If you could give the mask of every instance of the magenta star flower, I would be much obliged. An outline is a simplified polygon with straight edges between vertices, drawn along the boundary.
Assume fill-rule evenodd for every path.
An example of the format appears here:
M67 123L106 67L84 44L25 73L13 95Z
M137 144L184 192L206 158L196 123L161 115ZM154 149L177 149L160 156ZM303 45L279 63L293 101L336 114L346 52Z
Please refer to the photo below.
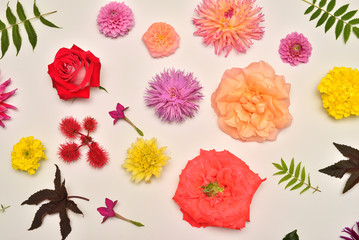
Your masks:
M142 131L138 128L124 115L124 111L130 107L125 107L119 103L117 103L116 110L112 111L109 112L109 114L114 120L113 124L115 124L119 119L123 119L127 122L132 126L134 127L137 132L138 132L140 136L144 136Z
M354 226L351 228L348 227L344 228L342 232L346 233L351 237L344 236L340 236L340 238L347 240L359 240L359 234L354 230ZM357 222L356 225L359 230L359 222Z
M117 202L117 200L114 202L111 200L107 198L105 200L106 207L101 207L97 208L97 211L103 216L104 216L102 223L106 221L107 219L108 218L115 217L120 219L131 223L139 227L145 226L143 224L126 218L114 212L113 208L116 206Z
M9 92L5 92L6 87L10 85L11 81L11 79L8 79L8 80L1 84L0 85L0 126L5 127L5 124L1 121L11 119L11 117L4 113L9 109L17 109L16 107L9 104L6 104L5 101L6 100L12 96L16 91L18 89L15 89Z
M280 55L283 62L288 63L292 66L296 66L300 63L306 63L309 61L309 57L311 56L312 47L310 43L306 37L302 34L300 33L294 32L292 33L287 35L286 38L282 39L281 38L281 42L279 50Z

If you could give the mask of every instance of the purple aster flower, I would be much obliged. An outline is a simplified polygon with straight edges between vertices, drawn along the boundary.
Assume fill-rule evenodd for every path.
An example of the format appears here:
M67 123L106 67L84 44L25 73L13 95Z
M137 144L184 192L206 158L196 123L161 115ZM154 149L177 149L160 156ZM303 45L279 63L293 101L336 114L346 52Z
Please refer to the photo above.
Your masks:
M282 39L281 38L281 42L279 50L280 55L283 62L288 63L292 66L296 66L300 63L307 63L309 60L310 54L311 56L312 47L308 40L303 34L295 32L292 33L287 35L286 38Z
M1 84L0 85L0 126L5 127L4 123L1 121L10 119L11 117L4 113L9 109L17 109L16 107L9 104L6 104L5 101L6 100L12 96L16 91L18 89L15 89L9 92L5 92L6 87L11 83L11 79L8 79L8 80Z
M132 10L126 5L122 2L123 3L115 2L111 2L101 8L99 13L97 17L97 21L99 28L100 32L101 32L107 37L115 38L126 35L134 25L134 21L133 14Z
M193 117L195 112L197 112L199 107L196 103L204 97L200 91L202 88L192 73L185 74L184 71L172 69L168 69L157 75L149 82L150 87L145 90L145 103L150 107L154 107L157 115L164 121L172 122L175 121L180 122L184 121L186 117Z
M359 234L354 230L354 226L351 228L347 227L343 229L343 232L347 233L351 237L341 236L339 237L346 240L359 240ZM359 222L356 223L358 230L359 228Z

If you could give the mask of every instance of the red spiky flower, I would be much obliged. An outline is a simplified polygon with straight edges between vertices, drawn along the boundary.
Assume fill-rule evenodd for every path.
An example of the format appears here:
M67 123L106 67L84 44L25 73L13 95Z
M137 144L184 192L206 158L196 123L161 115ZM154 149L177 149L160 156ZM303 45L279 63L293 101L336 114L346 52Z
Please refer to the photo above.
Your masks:
M108 153L100 146L99 146L97 142L92 142L89 147L90 148L87 154L87 160L92 167L97 168L102 168L108 161Z
M64 144L62 144L60 145L58 153L59 156L64 162L69 163L76 161L80 156L81 154L79 150L80 146L74 142L68 142Z
M92 117L89 116L87 117L83 120L83 125L84 129L90 132L94 132L97 128L97 121Z
M71 117L67 117L63 119L62 120L59 127L61 132L68 138L73 139L77 138L78 136L78 134L81 130L81 126L77 120L75 118Z

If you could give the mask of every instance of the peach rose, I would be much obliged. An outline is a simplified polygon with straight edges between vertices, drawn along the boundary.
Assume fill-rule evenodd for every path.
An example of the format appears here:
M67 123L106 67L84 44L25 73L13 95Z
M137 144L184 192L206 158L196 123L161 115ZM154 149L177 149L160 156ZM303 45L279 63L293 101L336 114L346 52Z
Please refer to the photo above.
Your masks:
M272 67L263 61L252 63L245 68L234 68L226 70L216 91L212 94L211 101L212 106L218 117L218 124L221 129L232 137L244 141L253 141L262 142L266 140L274 141L280 130L287 127L291 124L292 118L288 108L290 104L289 98L290 84L285 82L284 76L276 75Z
M176 32L174 28L170 25L163 22L157 22L153 23L145 33L142 38L151 56L155 58L168 56L174 53L179 46L179 36Z

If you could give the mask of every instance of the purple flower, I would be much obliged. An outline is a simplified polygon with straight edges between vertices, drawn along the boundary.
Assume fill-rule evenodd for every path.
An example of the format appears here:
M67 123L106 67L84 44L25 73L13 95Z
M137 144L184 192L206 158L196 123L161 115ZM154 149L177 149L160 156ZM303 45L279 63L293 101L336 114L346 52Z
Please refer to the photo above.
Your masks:
M107 207L101 207L97 208L97 211L103 216L104 216L102 223L106 221L108 217L115 217L116 214L115 213L113 209L117 203L117 200L114 202L111 200L107 198L105 199L105 203Z
M114 118L114 120L113 124L115 124L119 119L123 119L127 122L133 127L134 127L137 132L138 132L140 136L144 136L142 131L133 124L124 114L124 111L129 108L128 107L124 108L120 103L117 103L116 110L114 111L110 111L109 113L112 118Z
M343 232L347 233L348 235L349 233L350 238L345 236L340 236L340 238L347 240L359 240L359 236L357 232L354 230L354 226L351 228L347 227L343 229ZM359 222L356 223L358 230L359 228Z
M12 96L16 91L18 89L15 89L9 92L5 92L6 87L11 83L11 79L8 79L8 80L1 84L0 85L0 126L5 127L5 124L1 121L11 119L11 117L4 113L9 109L17 109L16 107L9 104L6 104L5 101L6 100Z
M150 87L145 90L145 103L150 107L154 107L156 114L163 121L173 122L174 121L180 122L184 121L186 117L193 117L195 112L197 112L199 107L196 103L204 97L200 91L202 88L192 73L185 74L184 71L172 69L165 69L163 72L155 76L149 83Z
M123 3L115 2L111 2L101 8L99 13L97 17L97 21L99 28L100 32L101 32L107 37L115 38L126 35L134 25L134 21L133 14L132 10L122 2Z
M295 32L292 33L287 35L286 38L282 39L281 38L281 42L279 50L280 55L283 62L288 63L292 66L296 66L300 63L307 63L309 60L310 54L311 56L312 47L308 40L303 34Z

